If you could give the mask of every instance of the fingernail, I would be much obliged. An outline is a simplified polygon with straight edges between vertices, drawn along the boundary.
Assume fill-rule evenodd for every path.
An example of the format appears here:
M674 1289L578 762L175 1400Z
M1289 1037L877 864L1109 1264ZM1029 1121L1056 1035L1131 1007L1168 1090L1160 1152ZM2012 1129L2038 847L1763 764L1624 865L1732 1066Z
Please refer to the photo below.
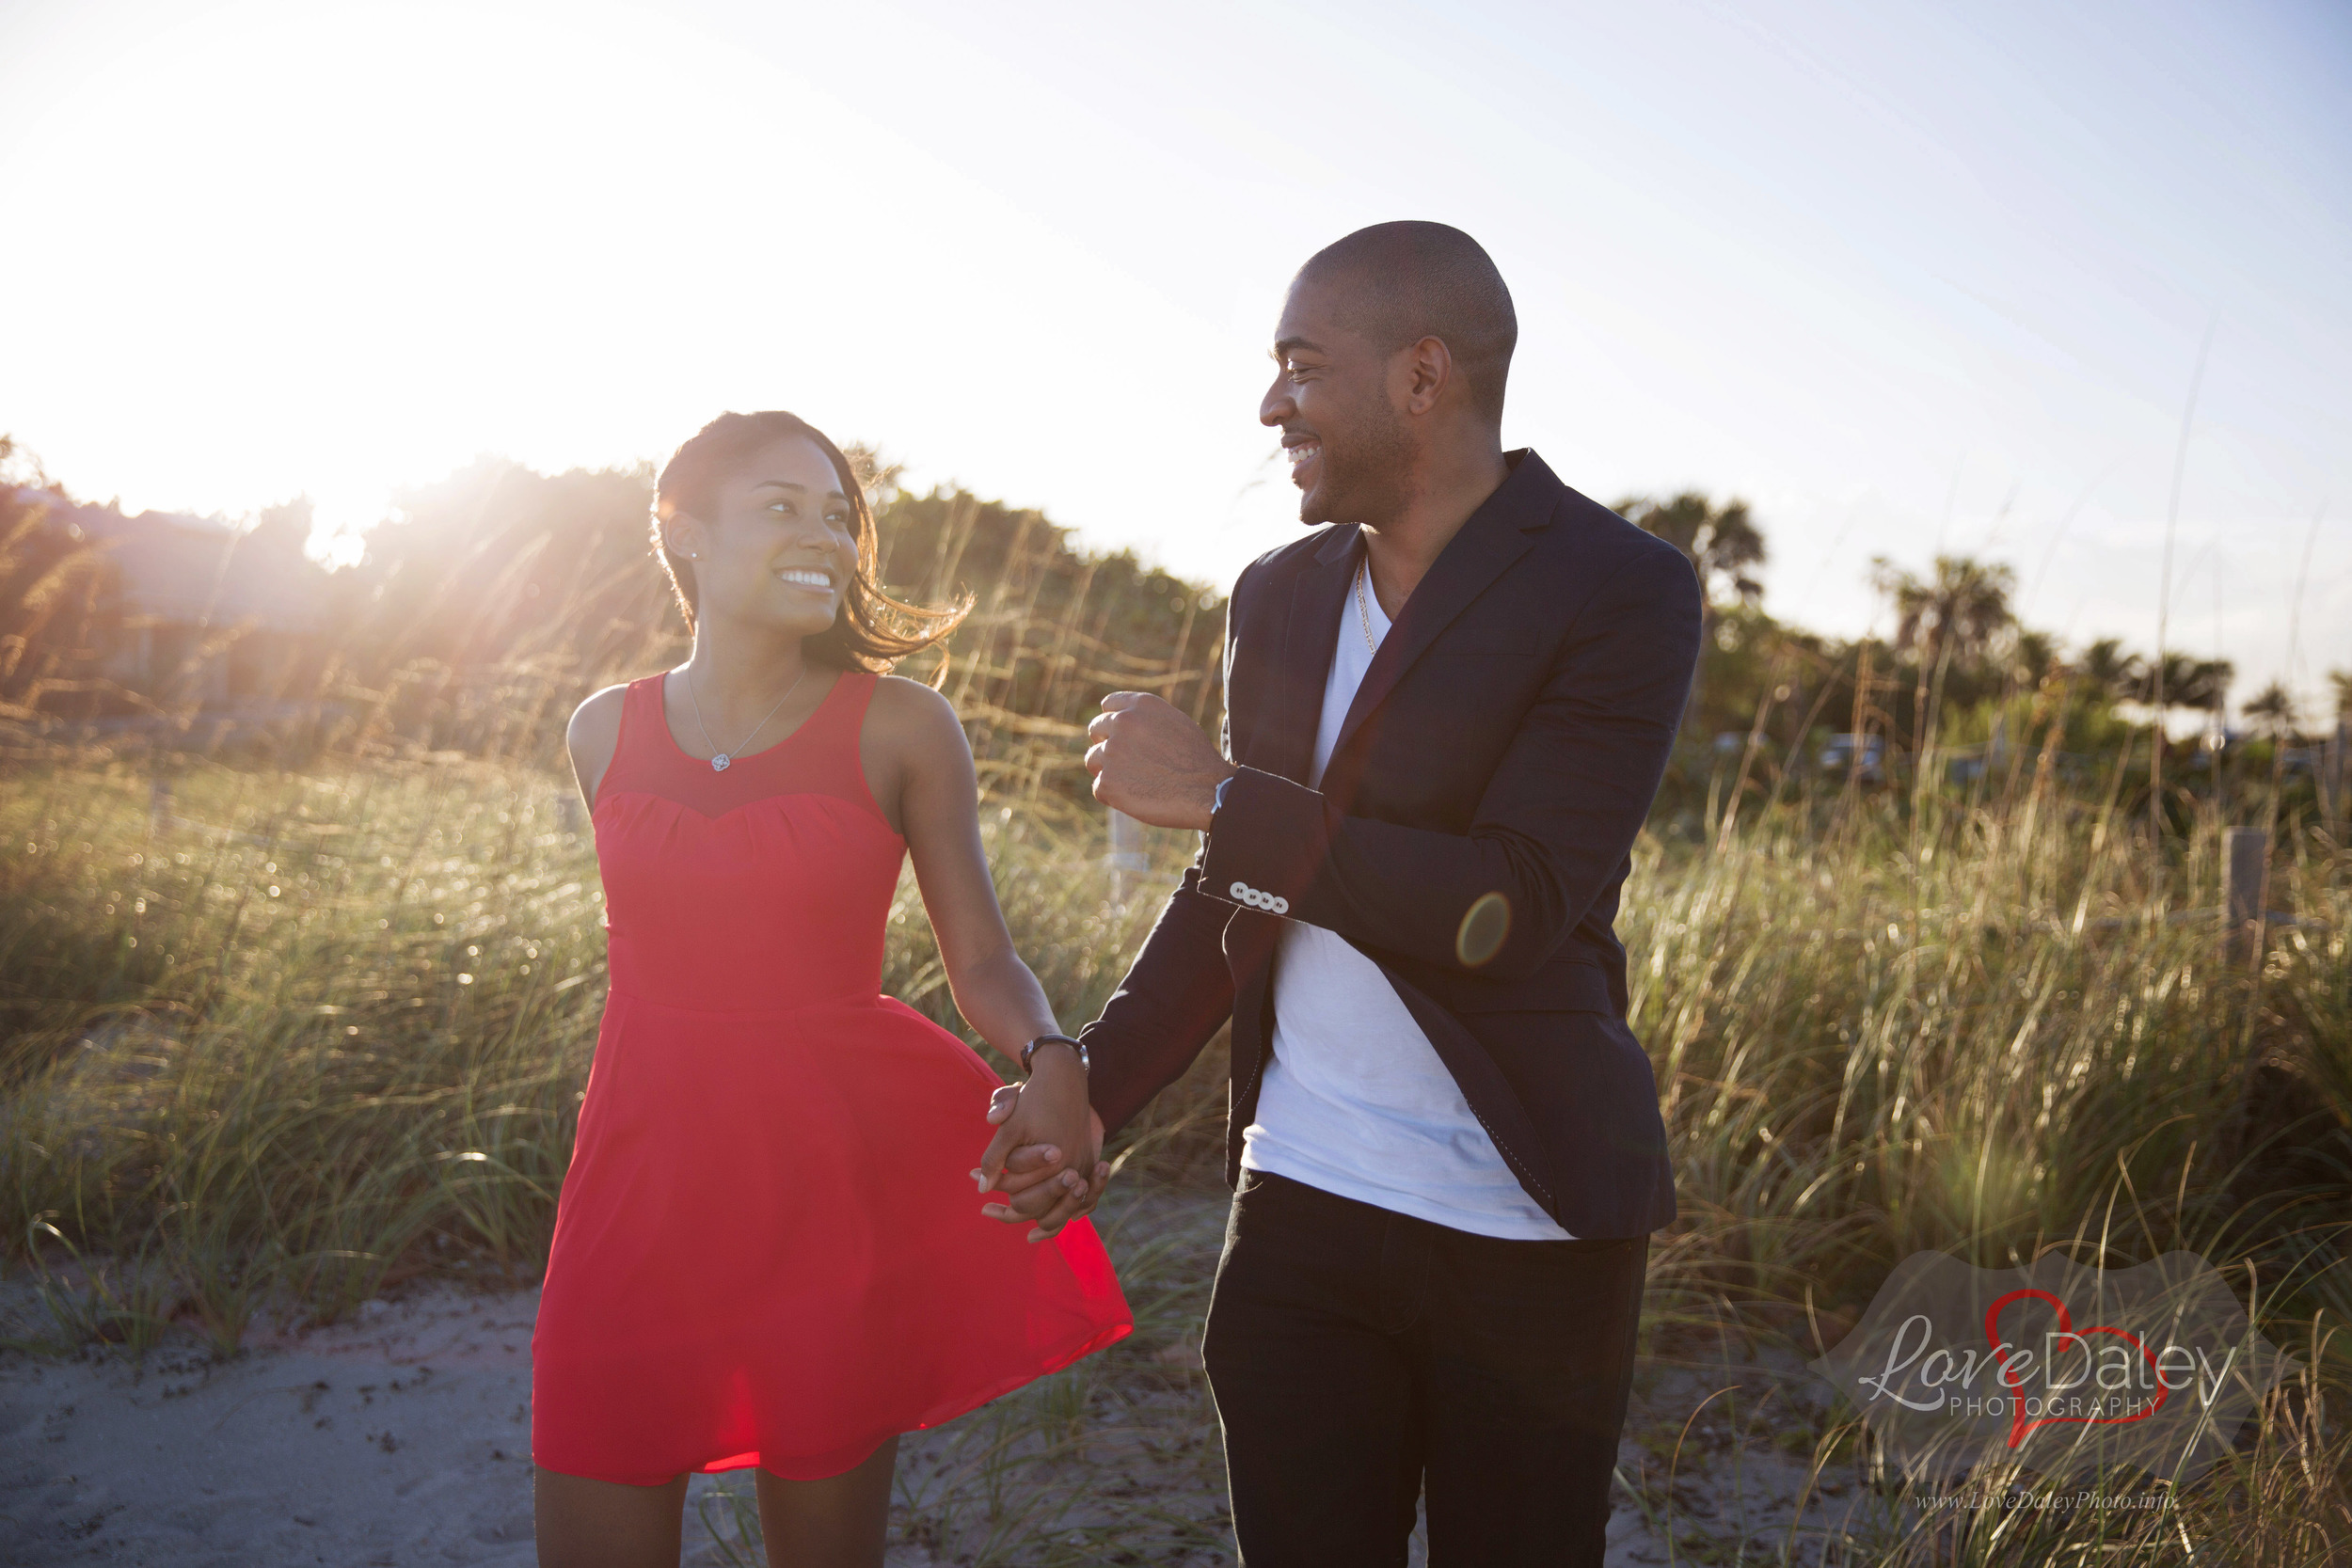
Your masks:
M974 1171L974 1175L977 1183L977 1191L985 1193L988 1189L990 1184L988 1179L984 1173L979 1171Z
M1047 1145L1040 1147L1041 1157L1049 1160L1058 1158L1060 1152L1056 1146Z

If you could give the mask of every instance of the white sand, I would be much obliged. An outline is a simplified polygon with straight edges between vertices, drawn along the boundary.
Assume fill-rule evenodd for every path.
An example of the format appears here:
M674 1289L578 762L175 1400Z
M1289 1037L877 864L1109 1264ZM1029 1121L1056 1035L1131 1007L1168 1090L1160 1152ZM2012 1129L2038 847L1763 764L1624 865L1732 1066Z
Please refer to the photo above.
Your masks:
M59 1363L14 1352L0 1355L0 1560L24 1565L92 1562L189 1565L481 1563L533 1565L528 1448L529 1338L536 1293L487 1298L441 1287L393 1307L371 1302L353 1323L290 1337L261 1324L244 1356L220 1364L185 1336L175 1336L135 1366L119 1353Z
M123 1353L91 1351L67 1362L0 1351L0 1562L17 1568L91 1563L206 1568L475 1564L534 1568L529 1449L530 1338L537 1291L485 1295L445 1285L417 1289L396 1303L368 1302L352 1323L289 1335L263 1320L247 1338L246 1354L219 1363L189 1336L176 1334L136 1366ZM687 1564L723 1563L695 1507L721 1478L695 1477L687 1506ZM21 1326L31 1288L18 1280L2 1288ZM894 1550L892 1564L928 1565L925 1552Z
M480 1564L534 1568L529 1447L530 1336L539 1296L535 1290L487 1294L437 1283L406 1287L396 1301L370 1301L349 1323L288 1333L260 1319L238 1357L219 1362L189 1334L176 1331L137 1364L120 1347L90 1347L68 1360L0 1349L0 1563L11 1568L95 1563L203 1568ZM682 1562L692 1568L736 1563L707 1526L703 1508L726 1520L723 1487L752 1497L751 1470L690 1481ZM0 1279L0 1335L25 1336L45 1327L29 1279ZM901 1476L925 1474L954 1427L902 1441ZM890 1568L930 1568L935 1560L923 1545L893 1542Z
M393 1302L369 1302L350 1323L289 1334L262 1320L239 1357L217 1363L190 1335L176 1333L137 1366L119 1349L92 1348L67 1361L0 1350L0 1562L14 1568L95 1563L204 1568L480 1564L533 1568L529 1421L529 1341L537 1291L482 1294L448 1285L419 1285ZM1708 1533L1772 1540L1789 1525L1803 1462L1722 1439L1689 1443L1674 1491L1684 1516ZM1205 1517L1223 1502L1214 1453L1154 1458L1131 1442L1132 1457L1109 1461L1098 1481L1144 1490L1156 1506ZM749 1471L692 1480L686 1509L686 1565L737 1563L706 1527L697 1503L723 1504L722 1488L750 1493ZM1623 1495L1610 1533L1612 1564L1664 1562L1669 1552ZM1198 1402L1197 1372L1180 1368L1130 1416L1178 1432ZM1651 1414L1676 1426L1706 1392L1724 1386L1723 1371L1690 1370L1662 1376ZM22 1276L0 1282L0 1334L20 1335L38 1327L32 1286ZM960 1422L903 1444L900 1475L920 1486ZM930 1568L935 1560L923 1545L893 1541L891 1568ZM1621 1459L1629 1475L1659 1466L1629 1438ZM1816 1528L1841 1506L1822 1497L1802 1512ZM1204 1549L1148 1560L1208 1562ZM1793 1366L1764 1377L1786 1386Z

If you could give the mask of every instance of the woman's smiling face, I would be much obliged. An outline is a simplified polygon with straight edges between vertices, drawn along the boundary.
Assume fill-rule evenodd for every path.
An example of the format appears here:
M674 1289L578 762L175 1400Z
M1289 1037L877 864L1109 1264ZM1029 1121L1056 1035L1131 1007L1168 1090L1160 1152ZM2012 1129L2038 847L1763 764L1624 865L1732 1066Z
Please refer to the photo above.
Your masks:
M709 517L697 517L686 547L692 551L700 609L812 636L833 626L857 562L857 515L835 468L821 449L803 436L787 436L754 450L738 462L710 489Z

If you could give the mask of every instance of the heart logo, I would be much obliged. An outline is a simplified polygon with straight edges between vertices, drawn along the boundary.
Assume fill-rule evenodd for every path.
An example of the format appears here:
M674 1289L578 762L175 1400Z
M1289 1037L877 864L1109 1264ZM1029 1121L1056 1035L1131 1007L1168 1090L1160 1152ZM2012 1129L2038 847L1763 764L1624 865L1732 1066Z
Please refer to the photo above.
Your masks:
M2096 1325L2076 1333L2072 1326L2071 1316L2061 1299L2049 1291L2029 1288L2013 1291L1994 1300L1985 1317L1985 1334L1998 1366L1998 1381L2013 1391L2023 1389L2024 1373L2012 1378L2010 1364L2014 1351L2002 1339L1996 1324L2003 1310L2014 1302L2030 1297L2046 1303L2055 1310L2060 1333L2084 1340L2092 1335L2110 1335L2130 1343L2154 1371L2157 1363L2139 1338L2126 1330L2109 1325ZM2043 1425L2071 1422L2090 1425L2127 1424L2151 1418L2162 1407L2171 1391L2159 1375L2155 1381L2158 1393L2146 1408L2133 1415L2113 1417L2045 1416L2027 1420L2024 1398L2013 1400L2008 1447L2014 1450L2030 1432Z

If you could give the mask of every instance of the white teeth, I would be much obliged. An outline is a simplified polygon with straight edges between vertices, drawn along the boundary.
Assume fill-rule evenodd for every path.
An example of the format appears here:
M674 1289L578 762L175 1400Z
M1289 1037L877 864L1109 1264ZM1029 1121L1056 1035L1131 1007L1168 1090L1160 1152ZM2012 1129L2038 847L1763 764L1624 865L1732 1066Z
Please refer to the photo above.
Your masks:
M829 590L833 583L828 574L812 569L785 569L775 574L780 579L793 584Z
M1290 459L1295 467L1319 455L1320 445L1311 443L1289 449Z

